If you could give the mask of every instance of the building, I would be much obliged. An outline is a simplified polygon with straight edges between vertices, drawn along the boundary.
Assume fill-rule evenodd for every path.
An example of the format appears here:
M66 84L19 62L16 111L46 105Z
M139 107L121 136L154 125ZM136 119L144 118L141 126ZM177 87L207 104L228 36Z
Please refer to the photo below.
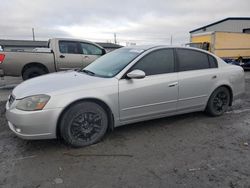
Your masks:
M231 32L246 33L250 33L250 17L230 17L225 19L209 24L204 26L193 30L191 31L190 32L191 35L195 34L199 34L201 33L218 31L223 32Z
M23 40L8 40L0 39L0 52L1 50L8 51L31 51L35 48L41 48L48 47L48 41L41 41ZM124 47L122 46L117 44L111 43L105 43L97 42L97 44L99 44L101 46L108 52L112 51L119 48Z

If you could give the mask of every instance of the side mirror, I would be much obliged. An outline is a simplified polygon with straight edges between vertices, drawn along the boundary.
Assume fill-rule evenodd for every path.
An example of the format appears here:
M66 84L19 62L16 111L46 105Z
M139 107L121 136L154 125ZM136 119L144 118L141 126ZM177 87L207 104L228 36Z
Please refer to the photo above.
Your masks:
M144 71L136 69L137 70L134 70L128 73L126 76L131 79L141 79L145 77L146 75Z
M106 54L106 50L104 49L102 49L102 54L100 55L105 55Z

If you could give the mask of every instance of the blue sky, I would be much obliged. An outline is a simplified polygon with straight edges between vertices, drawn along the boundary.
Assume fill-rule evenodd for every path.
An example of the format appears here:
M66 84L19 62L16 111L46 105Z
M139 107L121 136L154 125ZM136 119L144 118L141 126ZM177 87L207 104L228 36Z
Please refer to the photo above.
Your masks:
M219 0L150 0L146 1L142 0L128 0L124 1L114 0L28 0L1 0L0 23L0 38L5 39L32 39L31 28L34 27L37 40L46 40L53 37L61 37L78 38L96 41L109 41L113 42L113 36L116 32L118 42L122 44L128 43L145 44L149 44L160 43L169 44L171 36L173 36L173 44L179 45L188 42L189 38L189 31L201 26L229 17L250 17L250 0L229 0L225 1Z

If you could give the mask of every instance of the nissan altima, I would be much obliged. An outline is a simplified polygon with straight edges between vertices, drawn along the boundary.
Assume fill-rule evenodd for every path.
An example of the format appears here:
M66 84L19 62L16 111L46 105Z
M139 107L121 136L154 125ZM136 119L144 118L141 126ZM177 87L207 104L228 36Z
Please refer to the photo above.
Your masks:
M61 137L67 144L76 147L86 146L97 142L104 136L108 129L131 123L174 115L199 111L205 111L211 116L221 116L233 102L237 98L244 92L244 73L241 67L227 64L223 60L208 52L194 48L162 46L134 46L121 48L103 56L82 70L60 72L38 77L24 82L17 86L9 97L6 106L6 115L9 127L17 136L26 139L49 139Z

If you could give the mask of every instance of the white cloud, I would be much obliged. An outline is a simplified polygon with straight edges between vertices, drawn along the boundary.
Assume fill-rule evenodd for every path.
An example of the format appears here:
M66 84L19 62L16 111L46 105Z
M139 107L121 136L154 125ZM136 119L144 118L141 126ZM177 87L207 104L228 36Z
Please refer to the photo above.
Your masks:
M146 1L142 0L129 0L125 1L115 0L105 0L101 1L95 0L32 0L2 0L0 15L1 20L0 25L0 38L25 39L31 39L31 28L35 27L36 39L45 40L52 37L73 37L86 39L96 41L102 41L113 40L113 33L117 33L117 40L125 44L126 41L135 42L139 44L146 43L165 43L169 44L171 35L175 44L186 43L189 39L189 31L196 28L227 17L236 16L250 16L249 8L250 4L250 0L228 0L226 1L216 0L150 0Z

